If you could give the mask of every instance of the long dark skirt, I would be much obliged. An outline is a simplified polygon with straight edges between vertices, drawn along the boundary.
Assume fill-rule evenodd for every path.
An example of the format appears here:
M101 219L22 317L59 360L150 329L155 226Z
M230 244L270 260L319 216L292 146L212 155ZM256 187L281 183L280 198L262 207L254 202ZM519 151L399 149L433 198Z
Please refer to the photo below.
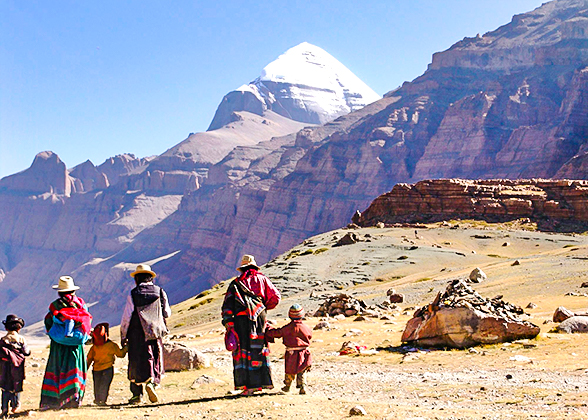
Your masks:
M130 381L139 384L151 381L156 384L160 383L164 370L163 362L162 343L161 339L145 341L145 335L139 320L135 313L132 315L127 336L128 340L128 377Z
M76 346L71 346L63 345L51 340L50 347L50 351L42 386L40 408L43 409L55 409L62 408L77 407L81 404L85 391L87 366L86 359L82 345Z
M234 327L239 339L239 349L232 354L234 371L233 372L235 389L272 389L273 386L269 361L267 357L268 353L268 349L262 336L258 338L250 338L251 327L249 318L245 316L236 316L234 319Z

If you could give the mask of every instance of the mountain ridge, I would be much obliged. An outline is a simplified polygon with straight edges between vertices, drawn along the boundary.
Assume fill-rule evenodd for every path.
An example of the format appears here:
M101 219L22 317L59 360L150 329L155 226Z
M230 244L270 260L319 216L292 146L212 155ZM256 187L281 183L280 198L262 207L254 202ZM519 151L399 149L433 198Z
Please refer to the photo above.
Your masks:
M17 280L38 289L48 272L76 275L97 311L111 317L124 304L122 296L112 293L113 286L126 288L133 263L150 262L174 303L232 275L241 253L254 253L261 264L315 234L346 225L355 211L367 208L372 201L398 183L433 178L550 178L563 171L571 178L588 179L583 160L588 149L588 59L584 59L584 42L560 44L555 37L553 43L536 48L531 38L526 48L489 48L491 55L485 65L478 51L451 49L447 60L370 105L325 124L235 147L217 161L200 162L176 148L165 161L156 159L137 166L109 188L72 194L70 198L48 193L42 199L7 195L5 202L0 202L0 214L11 229L0 233L0 267L6 274L0 286L0 305L24 305L27 297L18 295ZM533 16L543 15L545 26L580 36L585 21L574 16L583 13L583 3L555 1L529 13ZM47 220L34 224L34 233L27 230L17 207L34 209L35 203L47 213ZM516 23L501 30L513 39L522 35ZM548 20L556 6L558 17L563 13L571 16L566 22ZM88 167L83 173L92 178L94 172ZM152 208L157 218L145 217ZM43 224L58 224L55 231ZM525 23L524 15L512 21ZM533 63L521 67L517 63Z

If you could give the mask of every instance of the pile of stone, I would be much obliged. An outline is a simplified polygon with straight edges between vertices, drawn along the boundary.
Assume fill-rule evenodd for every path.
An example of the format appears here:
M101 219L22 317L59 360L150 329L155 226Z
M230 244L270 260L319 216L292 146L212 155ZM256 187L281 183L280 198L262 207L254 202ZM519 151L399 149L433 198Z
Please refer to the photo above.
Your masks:
M337 294L339 295L334 295L327 298L314 314L315 317L323 317L327 316L334 317L338 315L343 315L347 317L362 314L368 310L368 306L362 301L346 294Z
M464 307L470 309L474 309L487 314L498 316L505 319L516 321L520 320L520 315L524 315L524 310L520 307L509 303L502 300L502 294L491 299L485 298L478 293L471 287L462 280L453 280L448 285L444 293L439 293L433 303L418 310L414 315L416 317L427 311L431 306L439 308L453 308Z
M408 322L402 336L403 342L424 346L464 348L480 344L490 344L536 337L540 331L539 327L529 322L522 320L520 316L524 314L523 309L502 300L502 296L498 296L492 299L484 298L462 280L453 280L448 285L444 293L439 293L432 303L416 311L413 318Z

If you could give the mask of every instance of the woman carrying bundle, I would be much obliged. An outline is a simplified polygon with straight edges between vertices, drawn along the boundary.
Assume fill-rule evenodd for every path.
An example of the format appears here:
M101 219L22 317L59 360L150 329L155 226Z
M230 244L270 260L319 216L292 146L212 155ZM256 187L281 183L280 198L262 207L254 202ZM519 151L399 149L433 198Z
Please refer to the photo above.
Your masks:
M85 392L87 365L82 345L89 339L92 318L83 299L77 296L75 292L80 288L74 284L74 279L69 276L62 276L53 288L58 290L59 298L50 304L48 313L44 321L47 332L51 339L50 350L42 386L40 410L68 408L76 408L80 406Z

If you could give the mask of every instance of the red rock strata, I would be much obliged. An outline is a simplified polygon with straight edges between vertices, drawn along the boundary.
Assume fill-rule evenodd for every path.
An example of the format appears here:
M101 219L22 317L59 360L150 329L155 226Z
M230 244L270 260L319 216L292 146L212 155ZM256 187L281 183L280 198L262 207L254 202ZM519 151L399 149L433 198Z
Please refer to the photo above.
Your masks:
M431 222L454 219L479 219L494 222L501 222L525 218L538 223L539 227L548 230L588 230L588 181L566 180L478 180L440 179L422 181L415 184L398 184L389 192L378 197L363 214L354 216L354 222L362 226L372 226L380 222L387 224L400 223Z

